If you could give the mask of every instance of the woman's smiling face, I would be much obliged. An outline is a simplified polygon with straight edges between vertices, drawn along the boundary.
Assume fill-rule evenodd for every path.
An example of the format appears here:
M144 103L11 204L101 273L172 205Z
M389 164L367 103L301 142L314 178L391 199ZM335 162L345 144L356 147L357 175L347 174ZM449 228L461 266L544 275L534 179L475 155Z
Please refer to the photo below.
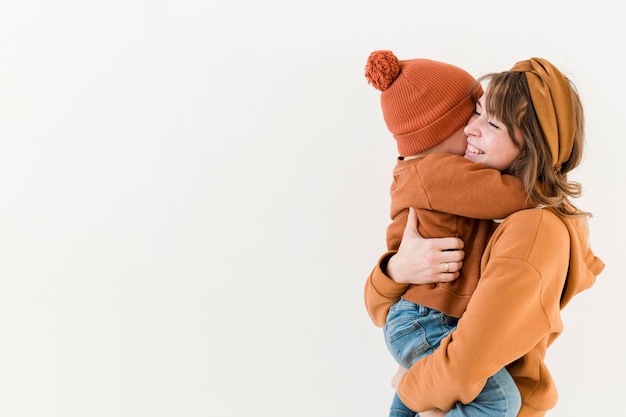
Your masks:
M488 115L485 109L485 94L476 102L476 109L465 128L464 131L467 136L467 146L465 154L465 158L474 162L484 163L491 168L502 171L507 169L518 156L521 152L504 125L493 117Z

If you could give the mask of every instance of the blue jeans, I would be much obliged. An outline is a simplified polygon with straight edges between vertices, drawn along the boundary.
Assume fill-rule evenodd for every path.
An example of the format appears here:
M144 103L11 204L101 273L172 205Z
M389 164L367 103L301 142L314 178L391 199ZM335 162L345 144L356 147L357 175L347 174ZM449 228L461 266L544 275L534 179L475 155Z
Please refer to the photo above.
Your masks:
M442 339L457 327L458 319L444 314L438 311L401 299L391 307L384 330L385 339L388 347L395 360L407 370L418 360L432 353L439 345ZM482 417L487 416L510 417L516 417L521 405L521 398L518 390L510 374L503 368L487 380L486 385L478 396L469 404L458 403L445 415L449 417ZM390 417L415 417L419 414L405 406L396 394L390 408Z

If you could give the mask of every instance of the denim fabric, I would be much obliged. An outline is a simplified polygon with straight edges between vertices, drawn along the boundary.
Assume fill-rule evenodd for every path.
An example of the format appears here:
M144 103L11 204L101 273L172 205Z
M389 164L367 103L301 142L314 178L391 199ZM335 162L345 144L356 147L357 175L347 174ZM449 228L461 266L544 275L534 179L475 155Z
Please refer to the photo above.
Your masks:
M388 314L384 332L385 340L392 355L397 362L407 369L418 360L432 353L437 348L444 337L457 327L458 319L446 315L438 311L401 299L392 306Z
M418 360L432 353L439 345L442 339L456 328L458 319L446 315L438 311L401 299L391 307L384 330L385 340L390 351L394 358L399 364L408 369ZM458 403L445 415L449 417L482 417L487 416L516 417L521 405L521 398L518 390L512 378L506 370L502 369L496 374L488 379L483 390L475 400L469 404ZM396 394L390 408L390 417L412 417L420 415L405 406Z
M390 407L389 417L413 417L418 416L418 413L408 408L400 399L396 393L393 398L392 403Z
M448 417L470 417L487 416L510 417L516 417L521 407L521 396L513 379L506 369L503 368L490 378L488 378L485 386L481 392L471 403L467 404L458 403L445 415Z

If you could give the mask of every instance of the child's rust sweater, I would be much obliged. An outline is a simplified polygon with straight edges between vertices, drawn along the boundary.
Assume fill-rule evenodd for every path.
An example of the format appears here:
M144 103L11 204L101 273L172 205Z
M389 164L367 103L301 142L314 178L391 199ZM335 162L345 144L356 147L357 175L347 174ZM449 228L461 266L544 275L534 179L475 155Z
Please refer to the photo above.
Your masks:
M509 175L503 175L497 170L488 168L485 164L472 162L460 156L440 153L414 159L399 160L394 170L391 191L391 215L392 221L387 230L387 250L397 250L406 224L409 206L416 209L419 233L426 238L455 236L464 241L465 257L459 278L452 282L426 285L411 285L402 297L417 304L438 310L450 316L461 317L478 282L481 256L495 227L493 219L502 219L516 211L529 207L521 180Z

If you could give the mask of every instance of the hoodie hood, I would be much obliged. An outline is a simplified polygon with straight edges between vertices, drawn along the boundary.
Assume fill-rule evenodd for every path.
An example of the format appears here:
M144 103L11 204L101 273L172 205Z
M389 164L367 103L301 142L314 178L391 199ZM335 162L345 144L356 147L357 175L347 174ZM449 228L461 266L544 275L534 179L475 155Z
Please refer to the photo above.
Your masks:
M594 254L590 247L588 238L589 234L588 221L587 217L580 216L578 217L560 217L567 229L570 237L570 262L564 290L561 297L561 308L565 307L575 295L591 287L595 282L597 275L601 273L605 266L604 262Z

